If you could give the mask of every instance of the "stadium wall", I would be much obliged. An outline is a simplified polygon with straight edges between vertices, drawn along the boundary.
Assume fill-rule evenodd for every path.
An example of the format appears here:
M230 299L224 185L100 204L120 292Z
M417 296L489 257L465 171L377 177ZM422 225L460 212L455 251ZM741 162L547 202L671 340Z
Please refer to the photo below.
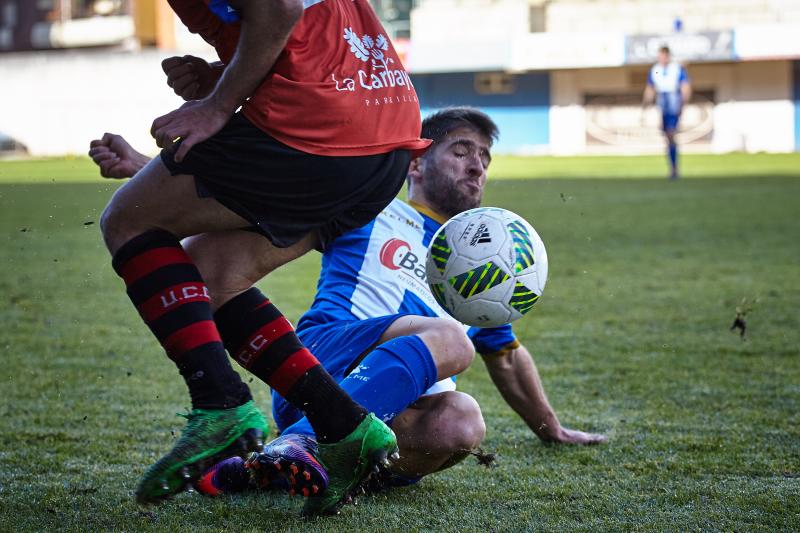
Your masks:
M642 116L639 106L647 65L577 69L520 73L472 72L412 74L425 114L448 105L474 105L487 111L499 124L502 136L495 149L499 153L552 153L557 155L603 153L660 153L664 148L658 127L659 115L654 108ZM107 131L124 134L137 148L150 154L158 151L148 131L154 118L179 106L181 102L165 85L159 62L174 52L150 50L131 52L88 51L84 50L5 54L0 62L0 132L27 147L30 155L43 156L86 153L88 141ZM699 97L684 113L682 140L687 151L706 152L748 151L787 152L800 148L800 62L790 60L689 64L689 72Z
M149 130L153 119L178 107L182 102L166 85L159 61L172 54L167 51L148 50L135 52L83 51L26 52L3 55L0 65L0 132L23 144L33 156L50 156L87 153L89 141L107 132L124 134L138 150L152 154L158 152Z
M550 73L534 73L512 74L460 72L456 73L419 74L411 76L421 104L423 117L438 109L455 105L469 105L481 108L499 125L500 137L495 146L496 152L535 153L547 153L550 142Z
M754 61L731 63L707 63L688 65L695 96L683 113L679 140L687 151L720 153L734 151L759 152L787 152L795 150L796 126L791 76L792 61ZM643 113L640 104L648 66L597 69L561 70L551 73L550 152L559 155L595 153L660 153L663 149L658 111L652 107Z
M714 112L714 134L712 146L714 152L742 151L751 152L789 152L794 150L793 107L791 85L791 61L754 61L723 65L710 65L697 69L695 84L699 87L706 86L714 87L718 94Z

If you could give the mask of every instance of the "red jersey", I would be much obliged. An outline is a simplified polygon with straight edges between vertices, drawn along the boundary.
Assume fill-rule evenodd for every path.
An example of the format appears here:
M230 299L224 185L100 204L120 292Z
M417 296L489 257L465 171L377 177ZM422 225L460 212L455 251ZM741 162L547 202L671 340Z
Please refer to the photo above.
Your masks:
M319 155L355 156L383 153L397 149L406 149L419 152L428 147L430 141L419 138L421 127L420 109L415 90L380 22L366 0L304 0L305 10L270 72L243 107L243 114L258 127L282 143L302 151ZM228 63L234 54L239 32L239 22L224 23L206 7L209 0L169 0L170 4L187 27L213 45L223 63Z

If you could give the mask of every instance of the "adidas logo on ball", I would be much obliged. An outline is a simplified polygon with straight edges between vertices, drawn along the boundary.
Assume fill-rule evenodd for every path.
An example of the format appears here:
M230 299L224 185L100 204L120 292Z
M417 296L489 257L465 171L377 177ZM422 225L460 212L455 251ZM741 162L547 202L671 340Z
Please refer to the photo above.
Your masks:
M491 237L488 229L485 223L480 225L473 236L470 242L470 246L474 246L477 244L491 243Z

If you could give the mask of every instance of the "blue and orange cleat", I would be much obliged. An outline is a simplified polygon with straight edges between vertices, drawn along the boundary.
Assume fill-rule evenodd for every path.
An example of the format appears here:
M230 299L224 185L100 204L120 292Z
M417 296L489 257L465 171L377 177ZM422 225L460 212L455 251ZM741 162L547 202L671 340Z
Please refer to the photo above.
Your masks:
M287 490L291 495L314 496L323 492L328 486L329 480L328 475L318 458L318 446L316 440L311 437L300 434L284 434L266 445L262 453L253 453L244 464L249 471L252 480L257 487Z
M251 488L251 479L249 470L245 466L245 460L237 456L233 456L214 465L201 476L195 484L196 490L202 494L213 497L222 495L239 493Z

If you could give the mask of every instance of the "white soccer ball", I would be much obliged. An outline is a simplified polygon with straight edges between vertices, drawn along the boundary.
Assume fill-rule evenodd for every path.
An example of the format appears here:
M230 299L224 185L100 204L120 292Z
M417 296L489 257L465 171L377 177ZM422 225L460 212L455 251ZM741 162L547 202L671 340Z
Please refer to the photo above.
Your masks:
M493 327L516 321L531 309L543 292L548 275L548 261L544 244L535 230L526 220L512 212L501 208L483 207L465 211L446 222L433 237L427 253L426 264L427 281L437 302L455 319L470 326Z

